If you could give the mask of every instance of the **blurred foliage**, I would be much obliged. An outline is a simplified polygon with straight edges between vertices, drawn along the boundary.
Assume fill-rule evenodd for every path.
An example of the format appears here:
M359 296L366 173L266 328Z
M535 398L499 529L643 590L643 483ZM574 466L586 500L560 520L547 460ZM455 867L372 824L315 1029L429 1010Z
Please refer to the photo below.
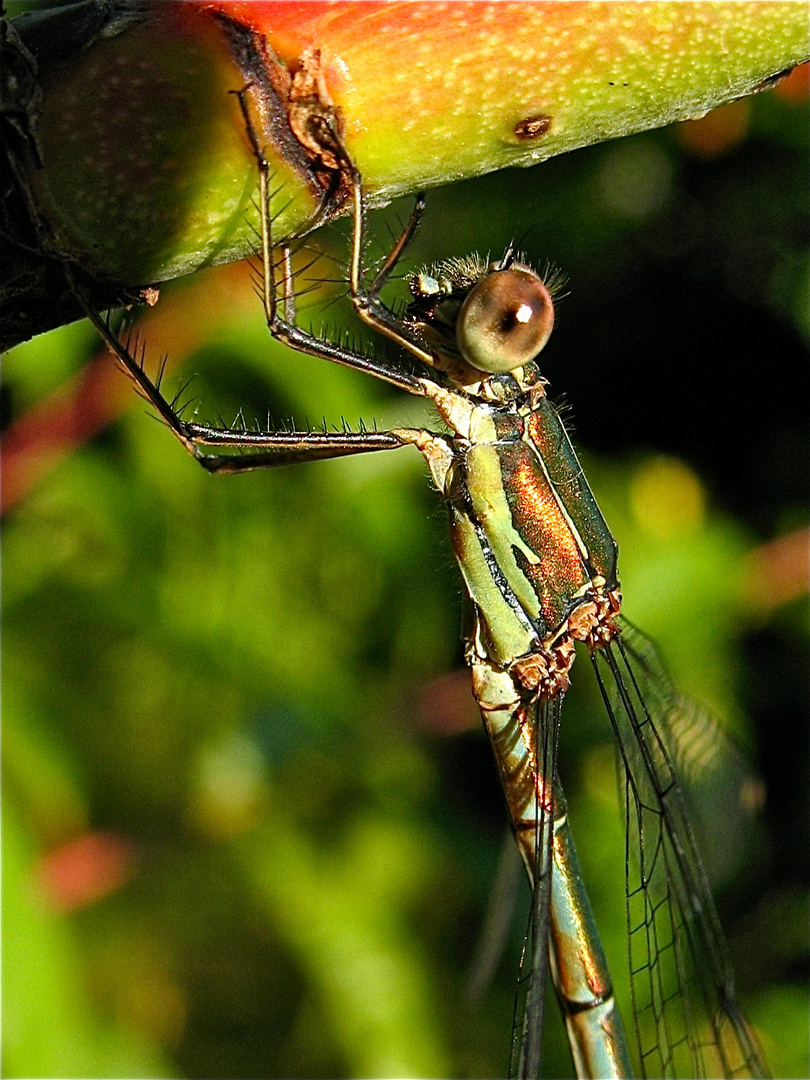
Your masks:
M133 397L122 419L55 465L5 517L3 550L4 1076L494 1076L506 1071L514 984L529 891L523 883L504 953L480 1001L470 1003L465 990L506 827L501 797L467 684L459 645L460 581L446 542L444 517L417 453L405 451L228 478L204 475ZM512 236L535 264L561 266L571 282L543 363L554 396L567 399L587 474L620 543L627 614L658 640L679 683L712 706L746 749L765 785L764 807L735 866L722 868L720 906L738 971L738 988L776 1076L808 1075L806 606L803 600L752 602L749 553L806 522L808 423L805 395L796 393L808 350L807 94L764 93L699 122L578 151L526 172L503 173L433 192L409 265L477 249L499 254ZM201 416L234 415L390 424L424 424L423 406L369 379L290 352L270 341L247 273L225 269L164 291L164 338L146 337L150 363L198 321L206 338L167 377L170 387L192 374ZM620 994L626 989L621 838L609 737L582 657L564 717L562 771L582 861ZM4 359L4 419L7 427L99 350L87 327L71 327L16 349ZM324 257L307 275L338 280L308 296L302 322L341 324L346 230L335 227L308 240ZM572 1075L555 1009L548 1010L547 1074ZM381 254L408 205L373 215L370 231Z

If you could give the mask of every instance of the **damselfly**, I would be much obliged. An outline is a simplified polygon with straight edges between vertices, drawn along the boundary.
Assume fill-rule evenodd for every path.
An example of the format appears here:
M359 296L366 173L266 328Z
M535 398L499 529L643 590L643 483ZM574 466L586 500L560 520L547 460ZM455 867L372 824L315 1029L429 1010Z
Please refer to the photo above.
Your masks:
M90 316L131 379L190 453L210 472L230 472L414 446L421 452L449 512L453 547L469 594L470 617L465 646L475 694L493 747L513 828L534 890L522 983L526 993L514 1034L512 1069L524 1077L540 1073L545 977L550 968L579 1076L630 1075L634 1064L646 1075L764 1075L765 1066L737 1004L725 945L677 776L680 762L711 776L715 731L711 721L675 692L651 644L622 619L615 542L597 506L535 360L553 330L554 281L545 281L511 248L494 264L475 257L449 261L409 277L413 301L401 319L379 297L414 233L426 203L422 196L388 257L368 284L364 265L366 209L361 177L335 137L354 210L349 290L359 318L420 362L416 374L400 363L380 360L312 335L298 327L290 247L273 261L268 167L258 148L264 305L272 335L296 349L362 371L433 403L448 433L402 427L383 431L245 431L186 422L145 373L139 359L94 312ZM578 866L557 766L557 738L576 642L588 651L619 750L627 831L626 889L629 954L635 1051L630 1052Z

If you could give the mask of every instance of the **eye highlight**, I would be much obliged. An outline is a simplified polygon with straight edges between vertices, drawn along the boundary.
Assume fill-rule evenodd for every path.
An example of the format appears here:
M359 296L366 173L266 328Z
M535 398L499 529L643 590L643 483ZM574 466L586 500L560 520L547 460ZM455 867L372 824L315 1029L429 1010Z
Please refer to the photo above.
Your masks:
M549 290L537 274L525 266L492 271L470 290L460 309L456 323L456 341L463 358L476 369L493 374L509 372L532 360L542 349L550 336L554 322L554 304Z

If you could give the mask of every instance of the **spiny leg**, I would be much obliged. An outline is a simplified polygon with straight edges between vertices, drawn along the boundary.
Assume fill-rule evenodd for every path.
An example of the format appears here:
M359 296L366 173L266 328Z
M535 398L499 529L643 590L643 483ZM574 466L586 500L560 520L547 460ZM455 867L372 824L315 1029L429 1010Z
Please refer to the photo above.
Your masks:
M349 284L352 302L358 316L369 326L387 336L431 368L435 358L424 345L381 300L379 294L414 236L426 204L424 191L417 195L414 208L398 239L369 287L365 287L364 242L366 210L362 179L338 131L322 117L321 135L330 152L340 163L341 170L351 185L353 226ZM294 303L286 279L284 289L285 319L278 318L273 264L268 255L272 247L269 202L270 167L257 140L244 93L239 93L239 100L254 154L259 167L262 250L264 265L264 299L268 325L275 336L296 348L373 374L414 394L431 396L423 381L410 376L389 364L373 361L315 338L295 326Z
M408 431L327 431L253 431L224 427L220 428L183 420L174 400L170 402L160 390L160 378L154 382L145 372L143 364L112 330L109 324L94 311L76 285L76 293L88 316L141 395L148 401L184 448L209 472L235 473L287 464L326 459L373 451L395 449L411 442ZM227 450L252 451L246 454L235 455ZM214 452L206 452L206 448L212 448Z
M433 367L434 358L432 354L417 337L409 332L407 328L380 300L379 293L414 235L425 206L425 193L418 193L413 211L394 247L368 289L364 286L364 235L366 210L361 176L347 156L347 169L352 188L353 210L353 228L350 273L350 295L356 312L363 322L403 347L428 366Z
M206 425L184 420L175 400L167 400L160 387L160 375L153 381L146 373L143 362L114 332L109 322L93 310L73 276L66 270L72 287L86 313L139 392L149 402L185 449L208 471L230 473L400 447L415 442L419 433L406 428L389 431L255 431ZM259 171L263 303L268 326L274 337L293 348L365 372L420 396L425 394L427 381L306 332L296 326L293 276L289 244L282 247L281 315L279 311L277 272L273 258L270 177L269 165L255 137L243 95L239 97ZM395 317L383 307L377 296L414 232L425 203L421 196L409 221L365 296L376 313L371 325L378 326L381 311L396 325ZM355 237L353 245L353 270L361 265L357 253L362 246L362 222L364 207L360 178L346 154L346 168L352 176L355 201ZM415 352L408 339L395 337ZM236 450L251 451L243 456L227 452Z
M279 313L275 264L272 259L272 218L270 210L270 166L256 138L244 98L240 95L240 101L259 172L259 201L263 271L263 300L268 327L275 338L295 349L372 375L417 396L425 396L425 381L388 362L368 357L304 331L296 324L289 245L282 246L283 279L282 283L283 315ZM354 197L354 224L350 288L354 303L356 290L355 272L362 260L358 253L362 248L364 204L360 177L336 134L332 133L336 148L343 158L345 170L351 179ZM355 305L360 315L371 305L389 320L383 323L379 316L369 324L383 331L428 364L431 356L395 328L400 326L393 313L387 311L375 295L370 296L360 289L366 302L362 310ZM389 275L416 226L419 215L415 215L383 267L381 284Z

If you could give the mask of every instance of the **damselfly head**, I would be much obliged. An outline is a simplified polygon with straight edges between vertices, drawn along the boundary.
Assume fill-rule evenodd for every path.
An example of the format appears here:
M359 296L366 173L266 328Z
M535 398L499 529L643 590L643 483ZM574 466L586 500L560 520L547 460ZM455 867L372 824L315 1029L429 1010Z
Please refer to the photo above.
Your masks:
M409 284L414 299L407 311L406 321L439 353L460 358L476 371L491 375L515 372L533 360L546 344L554 325L554 282L545 283L542 277L529 266L517 261L511 247L498 263L474 255L437 264L411 276Z

